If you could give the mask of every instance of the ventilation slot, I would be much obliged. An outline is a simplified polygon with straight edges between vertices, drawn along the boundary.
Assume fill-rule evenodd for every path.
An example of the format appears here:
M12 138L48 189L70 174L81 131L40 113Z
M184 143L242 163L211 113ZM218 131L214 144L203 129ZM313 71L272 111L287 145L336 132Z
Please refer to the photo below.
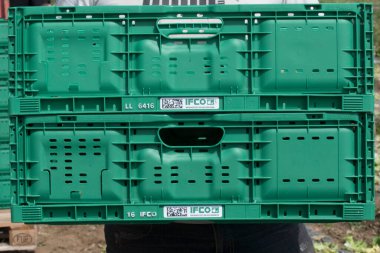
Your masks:
M350 96L347 96L343 97L343 110L354 111L359 111L363 110L363 97L357 96L354 97Z
M39 112L40 110L40 104L38 99L23 99L18 103L20 103L19 108L21 113L26 113Z

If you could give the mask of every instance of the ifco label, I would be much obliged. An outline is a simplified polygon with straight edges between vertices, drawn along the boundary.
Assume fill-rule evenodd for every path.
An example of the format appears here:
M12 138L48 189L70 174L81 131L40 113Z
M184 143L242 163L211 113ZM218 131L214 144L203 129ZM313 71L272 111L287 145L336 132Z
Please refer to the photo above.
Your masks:
M165 206L164 209L164 218L221 218L223 215L223 207L221 206Z
M163 110L214 110L219 109L219 98L217 97L186 97L184 98L161 98L160 101L160 109Z

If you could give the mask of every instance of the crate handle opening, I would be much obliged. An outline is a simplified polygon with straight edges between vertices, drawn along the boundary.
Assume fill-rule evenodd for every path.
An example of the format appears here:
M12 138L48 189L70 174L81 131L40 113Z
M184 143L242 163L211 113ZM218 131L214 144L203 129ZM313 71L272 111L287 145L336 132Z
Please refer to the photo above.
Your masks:
M203 147L207 146L208 147L217 145L222 140L224 133L224 129L217 127L178 127L174 128L161 128L159 131L159 137L162 143L167 146L176 147L202 146Z
M157 21L157 27L161 35L167 38L172 39L206 39L215 37L219 34L223 25L223 21L218 18L205 18L183 19L177 19L172 18L168 19L161 19Z
M65 13L72 13L76 11L76 8L74 7L59 7L59 11Z

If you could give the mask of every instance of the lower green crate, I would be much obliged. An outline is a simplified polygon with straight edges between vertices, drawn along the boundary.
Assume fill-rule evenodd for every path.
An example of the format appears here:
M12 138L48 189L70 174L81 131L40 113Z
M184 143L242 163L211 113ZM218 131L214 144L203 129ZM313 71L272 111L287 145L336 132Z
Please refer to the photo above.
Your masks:
M82 222L168 222L178 219L210 219L218 221L323 221L366 220L374 219L374 164L373 115L368 113L322 113L318 114L302 113L237 113L233 114L190 114L105 115L35 116L12 118L11 131L11 169L13 221L31 223ZM180 217L192 210L206 210L215 212L210 215Z

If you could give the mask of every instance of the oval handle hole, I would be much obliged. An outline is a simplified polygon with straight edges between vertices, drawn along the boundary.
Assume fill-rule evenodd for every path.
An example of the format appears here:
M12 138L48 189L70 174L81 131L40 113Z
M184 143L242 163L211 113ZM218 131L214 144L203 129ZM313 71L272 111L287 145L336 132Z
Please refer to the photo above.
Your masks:
M176 128L163 128L159 130L159 134L160 138L165 145L170 146L176 147L181 146L214 146L218 144L222 139L224 132L222 128L214 127L178 127Z

